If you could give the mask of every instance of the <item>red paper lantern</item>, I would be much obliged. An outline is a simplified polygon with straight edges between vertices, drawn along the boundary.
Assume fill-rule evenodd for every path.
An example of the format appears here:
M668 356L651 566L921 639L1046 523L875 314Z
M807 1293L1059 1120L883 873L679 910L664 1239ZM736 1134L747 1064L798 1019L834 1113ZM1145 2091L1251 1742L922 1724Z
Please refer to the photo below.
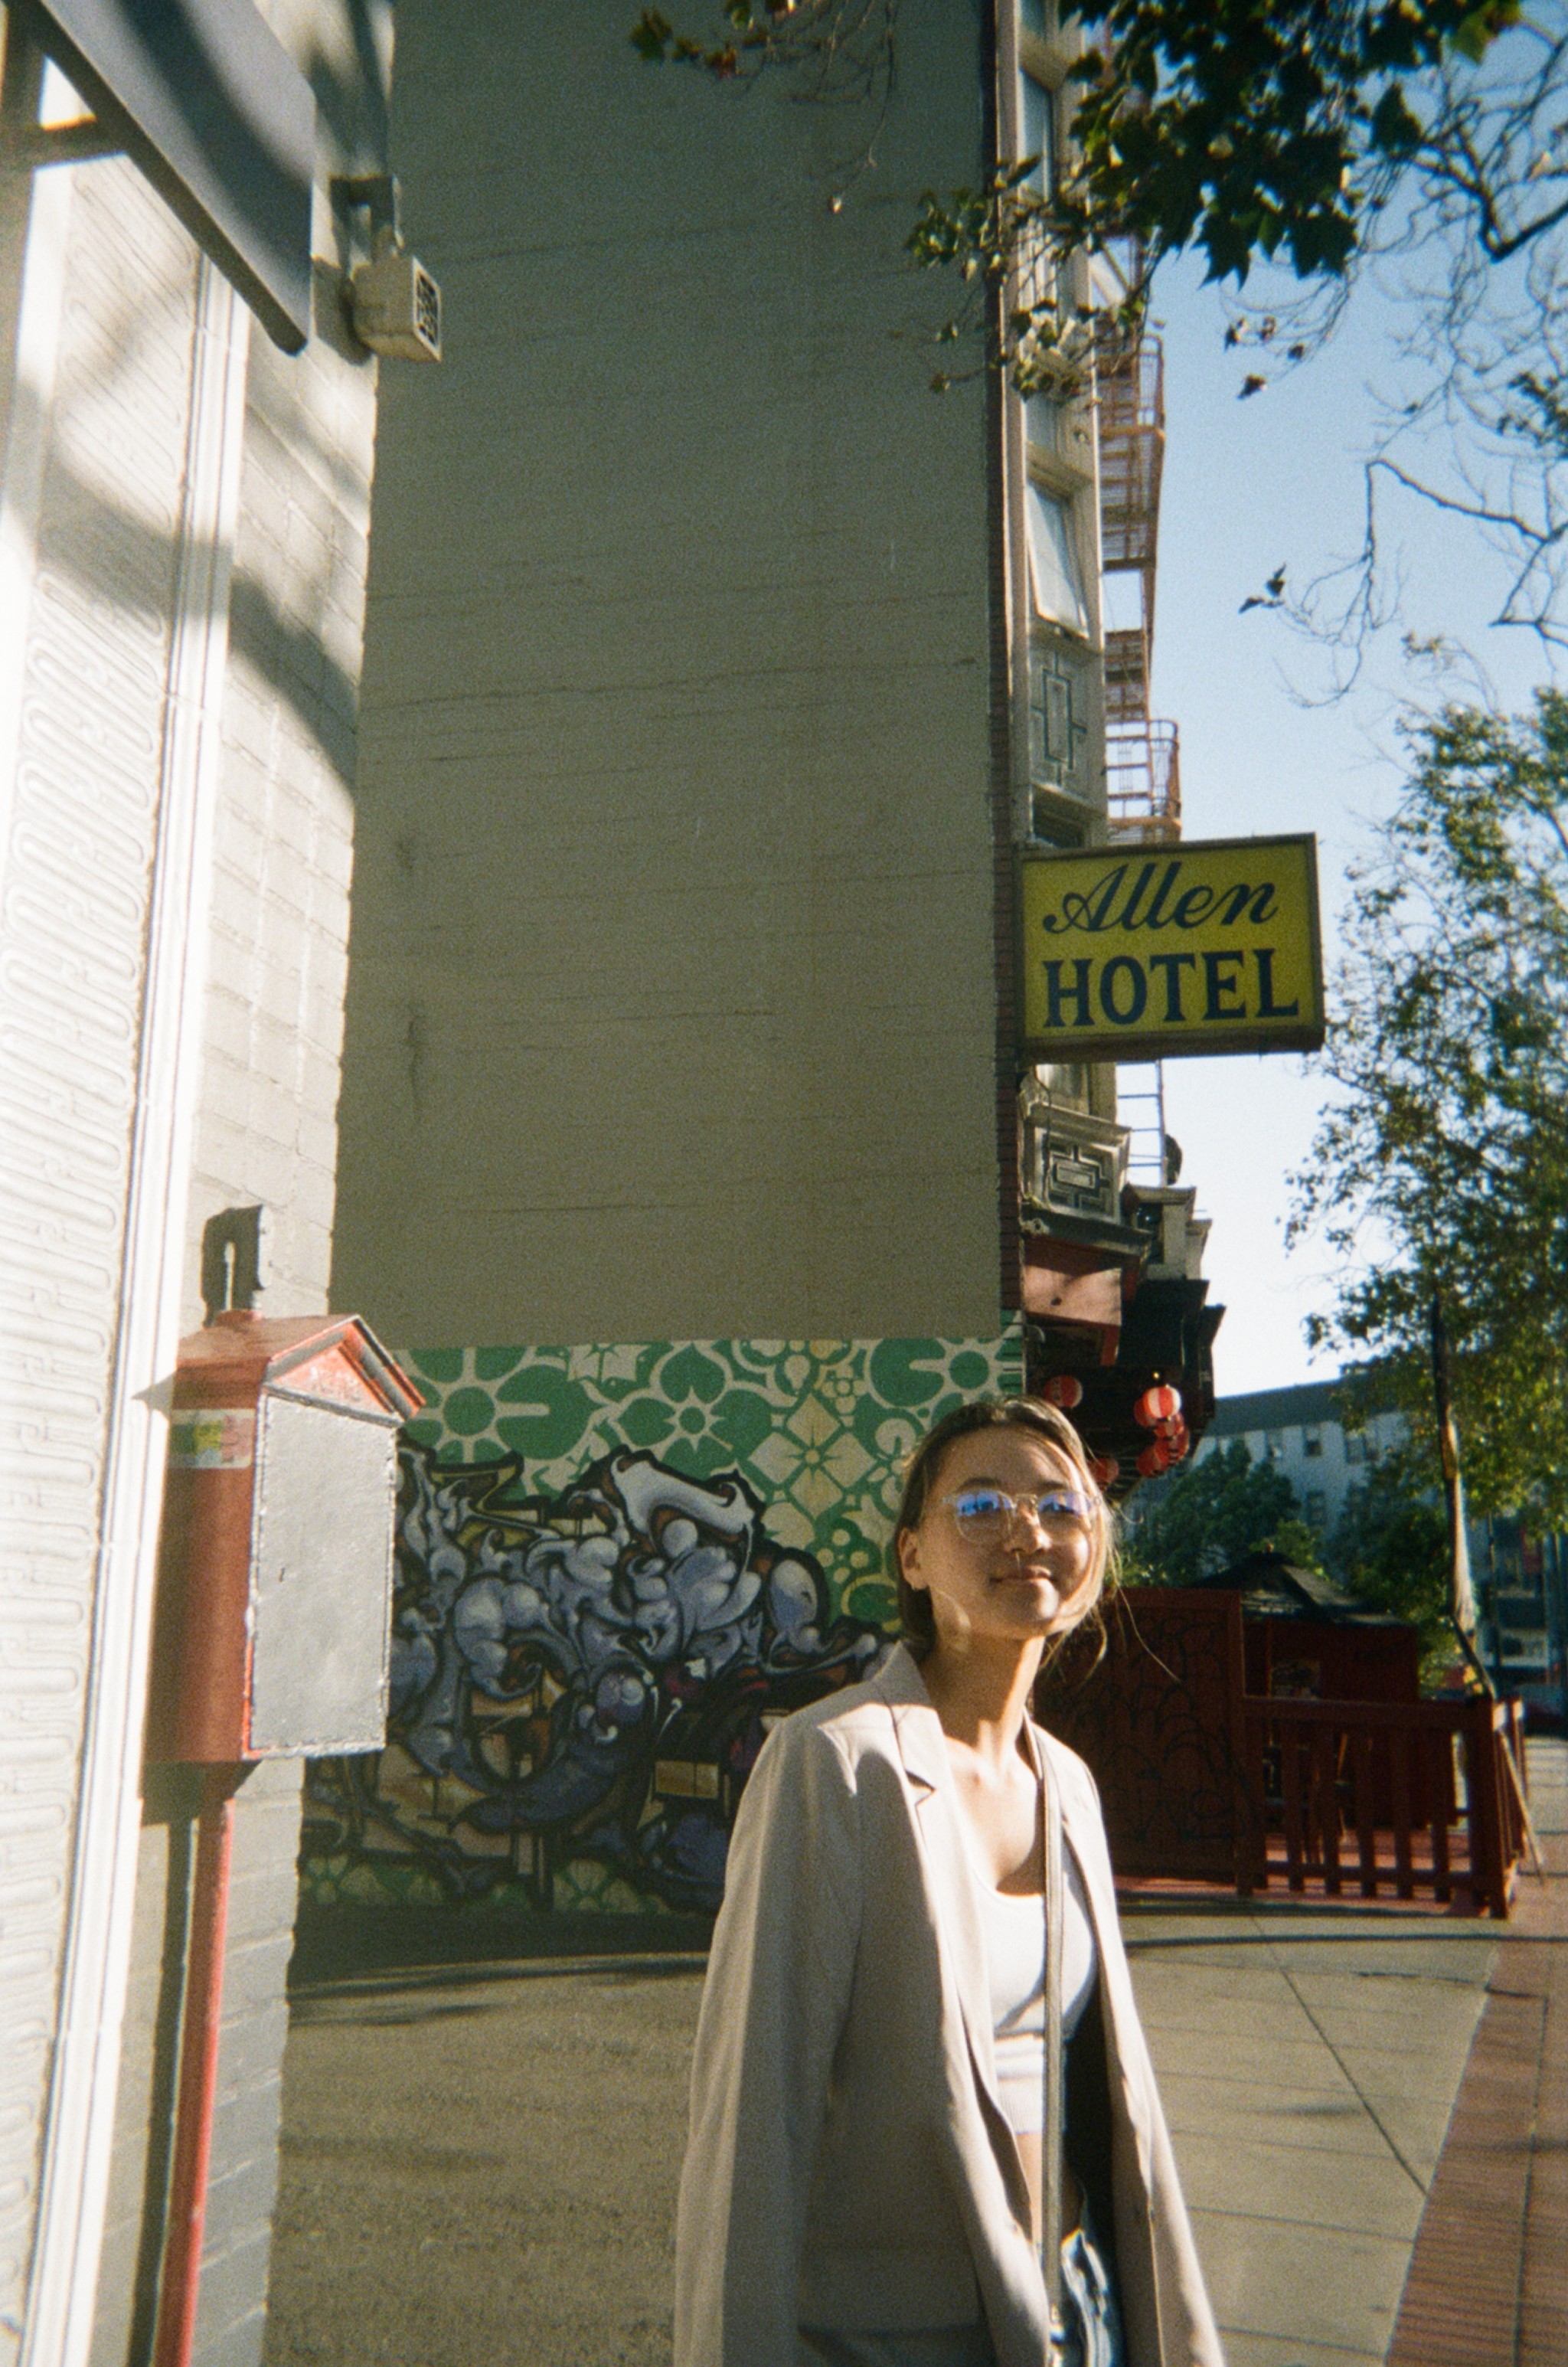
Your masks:
M1042 1386L1041 1395L1044 1401L1061 1410L1071 1410L1081 1404L1085 1394L1083 1385L1077 1377L1069 1374L1060 1374L1048 1377Z
M1119 1476L1120 1465L1116 1457L1108 1455L1097 1455L1090 1458L1089 1467L1090 1472L1097 1484L1102 1489L1108 1488Z
M1134 1421L1143 1427L1151 1429L1181 1415L1183 1402L1178 1390L1168 1385L1156 1385L1145 1391L1135 1403L1133 1410Z
M1172 1459L1170 1452L1164 1441L1155 1440L1140 1452L1136 1459L1135 1468L1141 1477L1152 1478L1168 1469Z

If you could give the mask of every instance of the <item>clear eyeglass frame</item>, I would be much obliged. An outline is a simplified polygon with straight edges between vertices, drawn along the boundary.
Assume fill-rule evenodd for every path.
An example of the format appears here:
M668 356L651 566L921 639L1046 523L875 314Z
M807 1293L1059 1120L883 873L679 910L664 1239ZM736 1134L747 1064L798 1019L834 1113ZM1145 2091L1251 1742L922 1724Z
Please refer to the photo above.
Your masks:
M1093 1510L1090 1499L1078 1490L1060 1485L1037 1492L1014 1495L997 1487L970 1485L942 1500L962 1535L987 1544L1006 1535L1026 1518L1043 1534L1057 1526L1090 1523Z

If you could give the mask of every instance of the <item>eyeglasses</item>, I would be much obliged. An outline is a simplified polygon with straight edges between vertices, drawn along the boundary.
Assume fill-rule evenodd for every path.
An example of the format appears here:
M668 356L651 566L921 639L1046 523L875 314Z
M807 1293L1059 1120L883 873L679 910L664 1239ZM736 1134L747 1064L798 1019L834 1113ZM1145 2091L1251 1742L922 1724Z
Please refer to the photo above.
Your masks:
M1042 1530L1066 1524L1089 1523L1093 1515L1092 1500L1078 1490L1064 1487L1014 1496L990 1484L976 1484L960 1489L943 1501L962 1536L980 1546L990 1546L1004 1538L1017 1523L1027 1518Z

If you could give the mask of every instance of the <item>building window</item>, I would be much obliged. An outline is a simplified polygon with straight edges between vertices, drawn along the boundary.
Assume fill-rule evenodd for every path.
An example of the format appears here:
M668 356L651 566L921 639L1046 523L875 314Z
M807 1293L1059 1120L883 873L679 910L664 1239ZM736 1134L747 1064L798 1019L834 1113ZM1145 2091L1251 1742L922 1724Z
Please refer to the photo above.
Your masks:
M1325 1454L1323 1431L1316 1428L1305 1428L1303 1432L1303 1454L1309 1457L1320 1457Z
M1309 1489L1304 1491L1303 1505L1306 1521L1312 1526L1321 1528L1325 1521L1326 1510L1326 1492L1321 1489Z
M1032 645L1030 663L1030 765L1032 781L1079 799L1087 798L1089 787L1089 668L1086 657L1052 640L1042 640Z
M1021 157L1040 160L1024 185L1045 196L1055 188L1057 176L1055 95L1028 73L1020 75L1020 122Z
M1368 1459L1368 1439L1364 1430L1347 1431L1344 1437L1345 1459L1348 1465L1364 1466Z
M1066 458L1066 404L1053 395L1037 391L1025 400L1026 435L1031 447L1055 458Z
M1026 519L1032 598L1034 611L1043 620L1088 635L1089 620L1070 509L1066 500L1047 493L1031 480L1026 488Z

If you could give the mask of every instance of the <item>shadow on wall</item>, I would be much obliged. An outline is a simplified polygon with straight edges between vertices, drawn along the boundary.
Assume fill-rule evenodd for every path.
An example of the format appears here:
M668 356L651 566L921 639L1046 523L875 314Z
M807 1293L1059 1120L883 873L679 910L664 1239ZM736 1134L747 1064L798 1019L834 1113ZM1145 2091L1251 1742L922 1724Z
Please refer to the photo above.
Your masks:
M699 1481L641 1452L605 1455L558 1498L521 1493L521 1458L445 1468L427 1446L403 1447L392 1639L390 1744L379 1756L323 1761L312 1768L306 1858L391 1879L423 1872L456 1900L514 1888L521 1904L552 1906L558 1872L586 1860L622 1878L638 1906L651 1897L677 1909L717 1907L735 1805L771 1723L789 1710L869 1672L887 1644L882 1626L830 1611L829 1587L816 1557L769 1541L761 1501L738 1473Z

